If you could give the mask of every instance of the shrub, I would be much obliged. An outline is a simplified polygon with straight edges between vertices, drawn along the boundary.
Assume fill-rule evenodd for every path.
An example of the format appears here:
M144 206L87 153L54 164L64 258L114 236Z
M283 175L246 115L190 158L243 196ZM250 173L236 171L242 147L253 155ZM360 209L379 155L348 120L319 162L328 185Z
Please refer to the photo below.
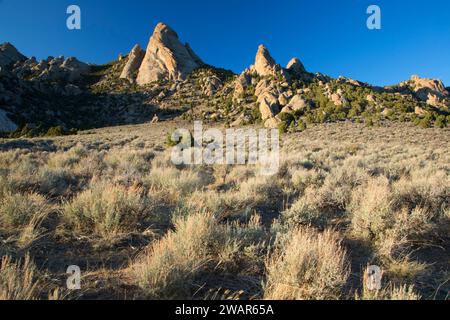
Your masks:
M205 182L202 178L198 172L191 170L179 170L173 166L174 167L157 168L153 168L149 174L143 178L144 184L150 188L162 189L167 191L174 192L182 196L193 192L199 189L201 189Z
M261 228L259 219L251 219L248 225L235 225L222 224L211 214L199 212L190 215L176 217L174 221L175 228L163 238L150 246L147 250L131 267L132 275L147 297L151 299L190 299L198 288L195 281L200 275L219 270L223 272L228 272L244 271L239 266L241 260L247 256L247 264L254 268L257 261L252 253L254 248L258 246L264 234Z
M444 199L448 198L448 187L437 179L436 184L428 177L424 183L422 179L412 182L404 177L392 185L385 177L371 178L367 184L356 189L353 193L353 197L349 209L352 215L352 230L357 236L370 241L375 241L379 253L384 257L395 258L400 254L404 254L404 249L408 248L412 240L417 239L433 229L439 222L445 220L443 209L446 205Z
M321 198L323 202L321 206L330 210L335 211L335 213L343 212L347 207L351 200L351 194L354 189L362 184L368 179L368 175L367 171L359 167L357 162L357 158L351 157L344 161L342 165L332 170L330 174L327 175L322 186L318 191L317 197ZM332 161L336 161L333 158Z
M418 124L419 126L425 129L428 128L432 127L431 126L432 121L431 116L430 114L427 114L424 118L419 121Z
M310 187L305 190L304 196L295 201L290 208L282 213L282 221L290 226L305 225L311 225L320 228L325 228L331 219L337 212L326 207L320 194L318 188Z
M76 184L76 178L73 173L69 169L63 168L57 168L43 167L35 177L36 181L35 182L40 193L51 196L63 196L70 192L70 188Z
M291 123L295 121L295 117L290 113L284 112L279 115L280 119L288 128L291 124Z
M391 212L391 195L392 191L388 180L383 177L370 179L363 187L361 187L355 190L349 209L352 214L352 227L354 232L359 236L363 238L370 239L378 235L384 231L387 225L393 224Z
M65 130L60 126L55 126L57 127L50 127L45 135L51 137L61 136L66 134Z
M92 185L91 189L84 191L76 197L70 202L65 204L63 210L65 216L70 224L78 231L84 234L94 234L101 237L109 239L123 233L129 232L135 230L144 220L150 218L144 215L146 211L146 199L140 195L141 191L129 189L119 186L111 185L104 183Z
M446 125L446 121L445 116L441 116L443 115L439 116L438 116L435 121L434 126L438 128L444 128Z
M49 159L47 163L49 167L57 169L69 167L75 166L73 165L78 164L81 158L86 156L88 153L87 149L83 145L79 144L65 152L52 154Z
M289 127L285 122L281 122L278 126L278 130L280 135L288 132Z
M151 246L146 254L135 263L132 268L134 276L138 284L150 299L173 299L188 298L192 296L192 282L196 274L209 262L214 251L219 250L218 243L219 239L217 222L211 215L198 213L186 218L178 218L175 222L175 231L169 233L162 239Z
M46 200L43 196L32 193L30 194L6 194L0 201L0 227L4 230L11 230L23 228L32 221L33 218L42 217L48 213L48 206Z
M264 289L264 299L289 300L338 299L349 275L349 269L346 259L346 252L341 246L337 235L332 231L328 230L323 233L318 233L310 228L301 228L293 230L286 236L268 259L266 264L267 272L267 279Z
M180 144L185 147L193 147L194 145L194 139L191 133L189 132L183 132L177 133L179 132L174 132L167 135L166 145L169 147L173 147L178 145Z
M365 123L366 127L372 127L374 126L374 122L372 118L366 118Z

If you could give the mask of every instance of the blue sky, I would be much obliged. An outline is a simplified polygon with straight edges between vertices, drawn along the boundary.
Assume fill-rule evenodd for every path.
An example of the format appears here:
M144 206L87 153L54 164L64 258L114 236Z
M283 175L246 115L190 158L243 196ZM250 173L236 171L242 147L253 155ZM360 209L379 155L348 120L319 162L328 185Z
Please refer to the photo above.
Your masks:
M240 72L252 63L259 43L264 43L278 63L285 65L292 57L297 56L310 72L321 72L335 77L342 75L378 85L395 84L415 74L422 76L442 79L446 85L450 87L450 0L370 0L229 0L225 1L215 0L127 0L0 0L0 42L10 41L24 54L42 59L48 56L75 56L84 61L94 63L103 63L116 59L119 53L126 53L137 43L145 47L156 23L162 20L177 31L183 41L187 41L202 59L207 63ZM80 5L82 12L82 31L69 31L66 27L66 8L71 4ZM370 4L380 5L382 12L382 29L378 31L368 30L366 26L367 15L366 10Z

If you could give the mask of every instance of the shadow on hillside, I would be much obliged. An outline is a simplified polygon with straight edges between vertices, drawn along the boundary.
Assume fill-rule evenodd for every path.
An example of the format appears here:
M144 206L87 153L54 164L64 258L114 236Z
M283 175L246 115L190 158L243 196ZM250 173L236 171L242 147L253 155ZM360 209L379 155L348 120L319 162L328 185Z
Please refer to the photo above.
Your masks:
M448 231L450 228L450 218L442 222L436 228L429 231L423 236L423 243L417 243L413 248L410 259L427 265L427 269L418 279L416 286L423 298L434 300L447 300L450 296L450 267L449 263L450 251L450 238Z
M116 72L117 66L112 63L107 65L93 66L90 73L75 81L57 80L39 82L25 81L22 87L14 89L12 83L3 83L4 87L17 95L23 101L17 107L5 109L9 114L10 119L20 127L14 132L0 135L2 137L13 139L23 137L37 137L54 136L49 133L49 129L65 134L79 130L97 129L110 126L140 124L151 122L156 115L160 120L169 120L179 116L186 112L190 108L181 106L174 108L162 109L164 99L170 97L170 92L167 88L168 83L149 87L140 87L120 78Z
M82 95L73 97L59 97L62 101L61 105L69 105L78 122L83 122L82 126L73 126L77 129L90 129L120 125L128 125L148 123L156 116L161 120L171 120L182 115L191 109L186 106L180 106L176 108L166 108L160 107L163 103L164 99L161 100L158 96L164 91L167 99L171 95L166 93L164 87L160 87L155 89L138 90L130 84L121 82L127 88L123 90L113 90L104 88L96 92L85 88Z
M18 140L13 140L2 143L0 141L0 151L6 151L14 149L19 149L33 151L55 152L57 149L52 140L35 140L33 141L29 140L17 139Z

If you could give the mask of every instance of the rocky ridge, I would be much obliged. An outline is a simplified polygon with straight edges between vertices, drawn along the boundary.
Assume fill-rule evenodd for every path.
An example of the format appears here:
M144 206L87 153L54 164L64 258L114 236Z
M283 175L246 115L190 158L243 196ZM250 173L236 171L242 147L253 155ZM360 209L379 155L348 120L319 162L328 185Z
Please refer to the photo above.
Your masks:
M285 130L300 130L315 123L348 120L372 123L385 119L415 122L424 126L447 126L450 122L450 100L449 91L441 81L415 76L399 85L381 88L344 77L335 79L319 73L309 73L298 58L291 59L285 68L279 65L264 45L258 47L255 62L239 75L205 64L194 52L188 44L183 44L174 30L160 22L156 27L145 51L137 44L126 57L120 56L118 60L106 65L90 65L79 61L75 58L53 57L38 62L35 58L27 58L9 43L0 46L0 100L1 122L0 131L11 131L18 127L18 135L23 134L25 128L40 128L45 131L49 126L60 126L64 130L122 124L162 121L176 117L209 121L222 121L231 126L238 126L259 122L269 128L281 128Z

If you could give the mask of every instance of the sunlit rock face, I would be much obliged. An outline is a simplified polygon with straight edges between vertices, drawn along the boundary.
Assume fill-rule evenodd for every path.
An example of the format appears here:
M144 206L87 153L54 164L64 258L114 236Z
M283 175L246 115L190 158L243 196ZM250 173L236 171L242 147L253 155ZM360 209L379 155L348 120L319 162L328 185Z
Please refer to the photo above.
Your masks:
M193 51L188 44L182 44L179 39L177 33L168 26L160 22L156 27L148 45L144 59L138 73L137 82L141 86L159 80L172 80L176 81L185 79L187 75L197 68L203 65L202 61L198 57Z

